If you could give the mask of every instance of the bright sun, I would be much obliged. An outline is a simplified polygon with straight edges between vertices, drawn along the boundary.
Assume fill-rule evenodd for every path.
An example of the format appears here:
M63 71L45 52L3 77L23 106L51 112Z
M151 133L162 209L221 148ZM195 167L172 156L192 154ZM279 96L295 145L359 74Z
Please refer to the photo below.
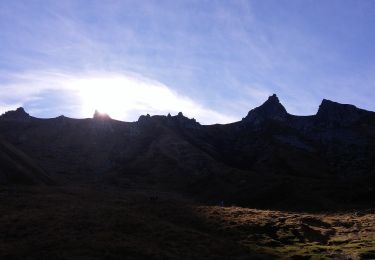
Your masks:
M66 73L42 71L43 72L31 72L20 76L20 80L0 88L5 93L9 93L12 97L12 89L19 86L22 90L20 95L38 100L45 98L49 98L49 93L53 92L60 95L62 100L59 106L67 116L83 118L92 118L95 111L108 114L111 118L124 121L136 121L140 116L145 114L158 115L176 114L181 111L188 117L195 117L198 121L206 123L226 123L235 121L235 118L222 114L203 106L186 96L180 95L171 88L160 82L131 73L107 72L103 72L99 71L80 74L79 75ZM3 106L0 103L0 110Z
M121 120L136 120L140 115L148 113L153 114L165 115L169 113L175 114L182 110L188 116L192 117L199 115L205 120L211 122L229 122L233 120L220 114L203 107L186 97L179 95L163 84L156 81L150 80L135 76L108 74L102 75L99 74L94 76L64 78L64 87L70 89L75 92L79 99L80 113L82 117L92 117L95 111L102 113L108 114L111 118Z
M132 93L127 86L132 82L126 82L127 80L123 78L97 78L93 79L83 79L76 83L79 87L79 95L81 99L82 113L84 115L92 115L96 109L99 113L105 113L115 118L122 118L126 116L127 106L125 101L132 95Z
M150 81L140 80L136 78L119 76L114 76L110 77L86 78L75 80L74 85L78 90L78 94L81 100L82 112L83 117L92 116L95 110L101 113L106 113L111 117L117 119L127 118L129 113L136 111L141 112L155 111L155 107L160 113L171 112L169 109L173 108L184 107L189 109L194 107L189 100L178 97L169 89L163 85Z
M120 93L114 94L112 87L109 88L98 85L97 86L98 82L92 82L89 86L85 84L82 87L80 91L82 102L82 106L83 114L94 113L92 112L96 110L102 113L111 114L118 111L117 104L113 99L117 97Z

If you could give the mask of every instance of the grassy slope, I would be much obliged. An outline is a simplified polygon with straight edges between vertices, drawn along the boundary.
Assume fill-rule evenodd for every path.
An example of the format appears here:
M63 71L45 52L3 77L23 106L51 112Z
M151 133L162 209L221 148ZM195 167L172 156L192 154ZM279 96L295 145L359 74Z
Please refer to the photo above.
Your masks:
M236 207L223 207L202 205L174 194L140 189L134 190L83 186L79 187L61 187L47 188L27 187L15 189L0 187L0 259L185 259L256 259L260 253L266 258L308 256L321 257L350 256L354 258L361 256L374 256L375 244L374 234L375 214L369 213L355 215L347 213L335 214L313 214L249 209ZM150 200L150 196L159 196L156 201Z

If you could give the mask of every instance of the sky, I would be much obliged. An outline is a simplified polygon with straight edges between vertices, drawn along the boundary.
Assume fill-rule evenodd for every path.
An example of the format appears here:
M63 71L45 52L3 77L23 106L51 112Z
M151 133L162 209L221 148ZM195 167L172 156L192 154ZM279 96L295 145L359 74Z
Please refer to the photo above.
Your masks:
M0 113L22 106L33 116L47 118L63 115L76 118L92 117L95 109L107 113L113 118L126 121L136 121L141 114L176 114L180 111L204 124L227 123L241 120L250 109L260 105L275 92L289 113L299 115L315 114L323 98L343 103L349 103L368 110L375 111L375 1L369 0L206 0L61 0L0 0Z

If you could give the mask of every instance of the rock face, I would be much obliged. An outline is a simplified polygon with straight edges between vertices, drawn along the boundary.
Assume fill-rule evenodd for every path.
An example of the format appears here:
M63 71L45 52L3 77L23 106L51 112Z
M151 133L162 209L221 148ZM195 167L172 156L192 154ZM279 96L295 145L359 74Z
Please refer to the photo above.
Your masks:
M0 116L2 118L10 120L17 120L21 121L28 120L31 118L29 114L25 112L24 108L20 107L13 111L9 111Z
M322 124L326 124L329 126L339 125L342 126L349 126L349 125L359 121L359 120L367 115L370 115L371 113L367 111L358 108L353 105L343 104L324 99L323 100L316 116L317 121Z
M171 117L173 116L168 117L167 115L167 119L169 123L169 125L173 126L173 125L189 129L196 128L200 126L200 124L193 118L191 119L185 116L184 116L182 112L180 112L176 116Z
M250 111L247 116L243 119L244 122L249 123L254 125L258 125L266 120L270 120L282 121L287 119L288 115L287 111L284 107L280 102L276 94L273 94L273 95L269 97L267 101L260 106Z
M105 183L108 177L117 185L155 186L179 191L213 203L222 200L232 204L260 207L305 207L321 209L327 207L375 206L372 199L375 193L375 113L357 108L351 105L343 105L324 99L316 116L296 116L288 114L276 95L272 95L264 104L250 111L242 121L224 125L201 125L193 119L189 119L181 113L175 116L141 116L137 122L121 122L95 114L93 119L45 119L41 120L31 117L23 110L11 111L0 117L0 133L6 140L17 148L32 156L38 164L52 176L57 176L68 183L84 182L98 180ZM34 120L23 120L29 118Z

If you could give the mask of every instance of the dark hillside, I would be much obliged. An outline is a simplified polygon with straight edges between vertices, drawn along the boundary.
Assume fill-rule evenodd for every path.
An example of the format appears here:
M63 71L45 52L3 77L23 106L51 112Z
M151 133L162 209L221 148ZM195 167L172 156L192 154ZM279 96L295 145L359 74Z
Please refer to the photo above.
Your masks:
M199 201L213 203L224 201L229 204L267 208L310 209L314 210L373 206L375 157L375 113L363 110L351 105L345 105L323 99L316 116L297 116L288 114L276 95L272 95L263 105L250 111L246 117L241 121L225 125L202 125L180 113L175 116L141 116L137 122L120 122L98 113L91 119L73 119L62 116L51 119L39 119L31 117L22 108L8 112L0 117L0 133L11 143L28 154L32 154L38 164L62 183L82 183L107 181L115 185L154 187L189 194Z
M5 185L14 184L51 184L53 183L52 179L48 176L46 172L37 165L31 158L21 151L9 143L4 140L0 136L0 184L7 184Z

